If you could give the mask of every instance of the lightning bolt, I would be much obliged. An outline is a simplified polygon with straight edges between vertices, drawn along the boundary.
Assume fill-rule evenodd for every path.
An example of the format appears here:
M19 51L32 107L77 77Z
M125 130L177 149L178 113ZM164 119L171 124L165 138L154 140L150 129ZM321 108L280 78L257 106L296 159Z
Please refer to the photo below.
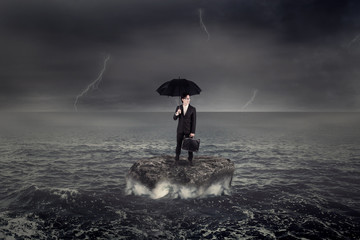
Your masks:
M253 93L253 95L249 101L241 108L243 110L254 101L258 91L256 88Z
M347 48L351 47L351 45L355 44L358 40L359 42L360 36L360 34L358 34L355 38L350 41L347 47L349 47Z
M110 55L109 55L105 58L103 67L97 79L92 82L78 95L77 95L75 100L74 107L74 108L77 113L77 103L79 99L80 98L86 94L91 90L97 89L99 85L102 80L102 77L106 69L106 67L107 63L110 58Z
M200 27L206 32L207 36L207 41L211 40L210 39L210 35L209 32L208 32L206 27L202 19L202 9L199 9L199 13Z

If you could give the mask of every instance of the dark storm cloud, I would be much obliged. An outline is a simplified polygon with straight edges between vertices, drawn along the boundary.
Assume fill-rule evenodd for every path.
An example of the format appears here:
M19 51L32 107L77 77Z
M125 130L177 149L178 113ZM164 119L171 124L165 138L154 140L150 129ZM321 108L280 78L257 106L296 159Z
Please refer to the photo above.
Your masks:
M190 8L182 7L190 1L183 1L182 5L178 2L171 3L162 1L43 1L36 0L34 1L14 1L7 4L3 4L2 18L5 24L5 29L12 33L33 36L49 43L60 44L69 43L88 44L111 43L115 44L131 43L128 37L131 33L139 31L143 29L158 28L160 23L163 26L176 24L176 22L190 22L187 18L192 15Z
M279 13L280 15L281 27L287 40L303 43L305 41L318 41L322 42L327 39L332 39L332 36L342 31L345 26L346 28L343 18L347 13L348 1L323 1L286 1L280 6Z
M55 1L26 1L17 0L0 2L0 29L2 33L0 40L1 108L5 110L71 110L76 96L99 75L105 57L110 53L111 57L99 89L91 92L79 100L79 110L172 110L177 100L156 95L155 89L163 82L179 76L188 78L197 82L203 90L202 95L193 97L193 103L203 110L238 110L252 98L254 89L259 90L254 102L247 107L251 110L358 110L360 104L358 95L360 87L357 80L360 76L358 69L360 46L354 39L360 32L359 3L355 1L335 1L313 0L292 1L288 0L192 1ZM211 36L209 41L199 22L199 8L203 9L203 20Z

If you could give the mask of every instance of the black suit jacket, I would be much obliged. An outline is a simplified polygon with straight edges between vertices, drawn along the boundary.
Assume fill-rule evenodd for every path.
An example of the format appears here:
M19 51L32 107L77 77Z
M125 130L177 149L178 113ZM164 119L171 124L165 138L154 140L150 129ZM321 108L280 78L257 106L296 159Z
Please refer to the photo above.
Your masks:
M184 116L183 106L181 105L176 107L176 109L173 118L175 120L179 119L177 129L177 133L182 133L187 134L194 133L195 135L196 125L196 108L192 106L189 104L186 114ZM180 107L182 113L177 116L175 114L179 108Z

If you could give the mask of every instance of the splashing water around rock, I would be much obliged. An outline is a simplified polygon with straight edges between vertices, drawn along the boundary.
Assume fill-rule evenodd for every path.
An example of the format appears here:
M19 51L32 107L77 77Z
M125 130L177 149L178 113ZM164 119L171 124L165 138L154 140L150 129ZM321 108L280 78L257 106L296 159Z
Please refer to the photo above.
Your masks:
M186 161L181 160L179 164L175 165L171 156L163 156L147 159L143 159L135 163L131 168L127 176L127 181L126 194L147 195L155 199L164 197L177 198L181 198L185 199L211 195L229 194L232 177L234 172L234 164L228 159L204 156L198 156L194 161L194 166L188 165Z

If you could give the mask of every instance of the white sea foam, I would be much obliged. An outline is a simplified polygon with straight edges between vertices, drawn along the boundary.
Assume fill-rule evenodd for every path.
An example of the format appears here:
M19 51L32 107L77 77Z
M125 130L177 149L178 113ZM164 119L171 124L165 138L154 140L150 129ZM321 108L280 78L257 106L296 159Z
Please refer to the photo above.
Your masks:
M254 213L251 211L247 209L244 209L243 212L249 219L253 220L254 218Z
M33 221L28 219L29 214L27 214L23 216L12 217L8 217L8 212L3 212L1 213L0 214L0 219L4 219L6 223L7 224L2 226L2 227L5 231L6 228L6 236L5 234L0 232L0 239L18 239L17 236L21 236L25 238L45 238L45 235L41 232L38 231L38 229L39 223L43 223L43 221L39 219L35 219L38 221Z
M140 196L143 195L148 196L153 199L157 199L165 197L187 199L192 198L212 196L219 196L224 194L226 195L230 194L230 178L226 178L215 182L208 187L198 186L189 186L171 183L167 181L164 181L157 184L154 189L150 189L141 183L132 179L127 179L126 190L126 194L131 195L131 194Z
M272 239L276 239L276 237L274 233L270 230L267 229L263 227L261 227L257 230L262 234L264 235L262 236L271 237Z
M62 199L68 200L69 197L73 197L79 193L78 190L67 188L53 188L55 189L51 189L51 193L55 195L60 196L61 200Z

